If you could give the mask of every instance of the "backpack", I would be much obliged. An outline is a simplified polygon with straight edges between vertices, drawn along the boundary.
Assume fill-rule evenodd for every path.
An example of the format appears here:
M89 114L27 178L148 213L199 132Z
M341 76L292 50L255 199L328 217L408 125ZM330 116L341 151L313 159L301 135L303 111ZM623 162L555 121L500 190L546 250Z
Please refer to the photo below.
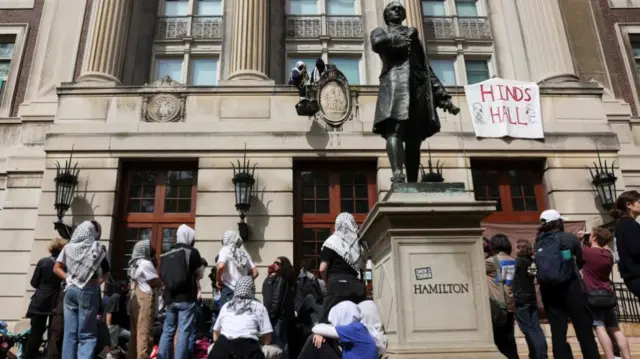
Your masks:
M552 235L547 235L539 238L535 245L535 255L534 260L537 272L536 276L538 283L545 285L560 285L571 280L575 272L574 266L575 266L573 255L569 249L563 249L557 232Z
M492 327L500 327L504 326L507 322L508 312L508 307L506 301L504 287L504 283L498 258L495 256L493 261L496 268L496 279L495 279L498 284L499 289L501 298L497 298L489 297L490 303L490 308L492 320Z
M191 249L181 247L173 249L165 254L161 255L161 271L160 275L165 287L165 291L167 291L171 294L179 293L186 290L190 285L192 280L189 269L189 261L191 253Z

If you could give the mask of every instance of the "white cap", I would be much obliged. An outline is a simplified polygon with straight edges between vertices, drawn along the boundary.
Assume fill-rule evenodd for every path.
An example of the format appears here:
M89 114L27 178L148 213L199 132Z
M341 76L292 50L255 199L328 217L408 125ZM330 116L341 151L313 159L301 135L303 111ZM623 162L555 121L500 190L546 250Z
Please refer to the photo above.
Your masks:
M566 220L566 218L561 216L561 215L557 210L553 209L549 209L542 212L540 216L540 222L543 223L555 221L560 219L565 220Z

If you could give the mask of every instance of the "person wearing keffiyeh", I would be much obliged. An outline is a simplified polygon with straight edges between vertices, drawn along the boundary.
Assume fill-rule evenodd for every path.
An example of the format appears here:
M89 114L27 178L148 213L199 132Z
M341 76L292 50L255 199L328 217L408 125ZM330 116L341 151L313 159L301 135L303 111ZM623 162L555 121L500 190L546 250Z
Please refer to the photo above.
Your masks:
M366 289L360 275L363 262L363 249L359 242L358 231L358 226L354 218L351 214L345 212L339 214L336 219L334 232L323 244L320 255L321 261L319 271L326 284L326 293L323 303L323 313L321 321L326 322L328 318L328 314L332 307L343 301L351 301L357 304L366 299Z
M234 298L223 306L213 328L215 344L208 358L224 359L231 358L242 359L265 358L259 344L267 345L271 344L271 335L273 331L267 310L262 303L255 299L255 282L250 276L243 276L237 281L234 292Z
M224 233L222 241L223 246L218 253L216 280L216 287L220 292L220 296L219 305L222 306L233 298L236 284L241 277L249 275L255 279L258 275L258 271L250 256L243 248L243 241L238 232L229 230ZM215 323L218 315L214 313L212 322Z
M148 358L151 352L153 345L150 339L153 323L155 303L155 298L154 289L159 288L161 284L157 271L152 262L154 254L149 240L143 240L136 243L133 249L131 258L129 262L129 275L134 287L131 299L131 337L133 338L128 348L128 358Z
M53 271L57 276L66 281L67 287L64 299L64 335L62 353L63 358L68 359L89 358L93 357L97 342L98 323L97 319L100 302L99 286L107 277L110 270L109 264L106 258L106 249L98 241L100 237L100 225L94 221L84 221L73 232L70 243L66 245L58 257Z

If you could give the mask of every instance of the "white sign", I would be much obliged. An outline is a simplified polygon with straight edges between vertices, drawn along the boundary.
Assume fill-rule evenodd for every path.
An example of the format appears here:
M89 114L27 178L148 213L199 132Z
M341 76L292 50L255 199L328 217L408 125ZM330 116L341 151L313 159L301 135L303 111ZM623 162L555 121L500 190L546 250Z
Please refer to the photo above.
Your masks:
M535 83L522 82L497 78L493 78L479 83L465 86L465 92L476 136L481 137L499 138L508 136L514 138L543 139L544 135L542 123L539 86Z

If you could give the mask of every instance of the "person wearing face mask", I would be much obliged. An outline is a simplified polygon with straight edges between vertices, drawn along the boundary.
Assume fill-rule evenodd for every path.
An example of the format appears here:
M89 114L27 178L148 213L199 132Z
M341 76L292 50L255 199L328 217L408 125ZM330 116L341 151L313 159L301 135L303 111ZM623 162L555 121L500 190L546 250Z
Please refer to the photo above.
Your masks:
M176 233L176 243L169 252L162 255L160 272L160 276L164 285L164 299L166 316L160 341L158 358L163 359L186 359L192 357L196 338L196 305L198 288L197 283L198 273L202 264L202 259L198 250L194 248L195 236L195 231L188 226L183 224L178 229ZM173 341L175 333L178 332L175 354L173 357Z
M615 238L619 259L618 267L621 276L627 287L636 297L640 298L640 225L636 220L640 213L640 192L633 190L624 192L617 198L614 209L611 214L617 221L615 229Z
M319 57L316 61L316 65L313 71L311 72L310 81L311 85L319 82L322 75L325 72L326 68L325 62L320 58Z

